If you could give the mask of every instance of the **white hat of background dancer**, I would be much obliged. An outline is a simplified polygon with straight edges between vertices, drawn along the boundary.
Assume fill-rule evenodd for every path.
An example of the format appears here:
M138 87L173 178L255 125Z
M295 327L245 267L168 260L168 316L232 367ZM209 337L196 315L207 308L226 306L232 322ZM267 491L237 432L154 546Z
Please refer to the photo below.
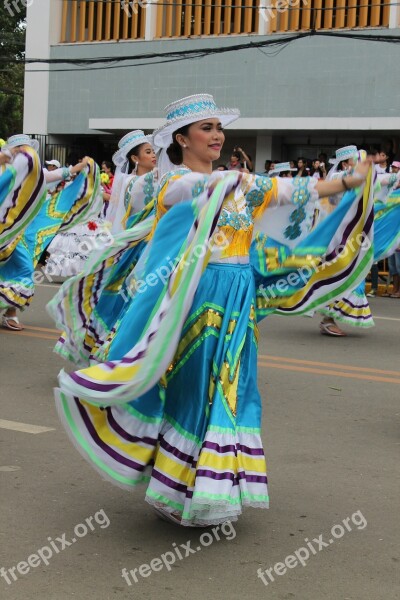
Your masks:
M344 147L343 147L337 150L336 151L336 158L334 159L329 159L329 163L333 165L336 165L342 161L347 160L354 157L355 154L357 154L358 150L356 146L352 145Z
M29 135L23 134L18 134L12 136L8 138L5 148L14 148L25 145L32 147L36 152L39 150L39 141L32 139Z
M142 130L134 130L125 135L119 142L118 145L119 150L115 152L112 158L113 163L118 167L122 167L127 161L127 154L134 148L142 144L147 143L152 144L152 135L146 136Z
M166 114L166 123L152 133L155 145L161 148L168 148L174 139L172 137L174 132L183 127L199 121L211 118L218 118L223 126L227 126L240 117L240 112L238 109L224 108L218 108L212 95L208 94L195 94L175 101L166 106L164 110Z
M51 165L54 166L58 169L59 168L61 168L61 163L58 161L54 159L53 160L47 161L45 161L46 166L47 165Z
M290 162L285 162L283 163L276 163L274 168L268 173L269 176L283 172L292 171L297 171L296 167L295 169L290 167Z

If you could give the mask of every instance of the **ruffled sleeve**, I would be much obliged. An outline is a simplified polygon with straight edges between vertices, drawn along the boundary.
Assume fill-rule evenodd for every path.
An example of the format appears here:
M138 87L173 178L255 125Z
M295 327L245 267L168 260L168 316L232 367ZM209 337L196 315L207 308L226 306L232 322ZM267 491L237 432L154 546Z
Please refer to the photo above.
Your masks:
M206 185L211 176L193 172L187 169L183 168L168 173L163 177L160 183L158 197L158 205L165 211L172 206L181 202L192 200L201 194L204 190Z
M263 176L251 175L243 175L242 188L245 195L247 204L251 210L254 219L260 218L267 208L274 208L287 205L302 206L306 204L310 200L317 201L319 197L316 188L317 180L309 177L305 178L271 178Z
M268 236L290 247L296 245L314 226L316 215L316 210L319 205L319 196L316 188L317 180L309 177L301 178L277 178L259 177L252 177L252 187L246 191L246 200L251 210L254 222L254 235L260 233Z

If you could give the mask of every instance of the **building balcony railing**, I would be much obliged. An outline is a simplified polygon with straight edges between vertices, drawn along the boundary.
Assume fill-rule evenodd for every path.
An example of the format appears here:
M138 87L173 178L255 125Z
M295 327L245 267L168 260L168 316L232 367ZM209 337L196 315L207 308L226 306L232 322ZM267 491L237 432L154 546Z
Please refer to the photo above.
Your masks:
M131 0L63 0L62 18L61 43L72 43L169 38L184 38L202 36L221 36L247 34L260 34L294 32L312 30L331 30L361 28L389 27L392 11L398 11L397 4L394 0Z
M75 43L99 41L112 41L144 39L145 35L146 12L145 3L135 1L135 3L122 0L63 0L62 14L61 43Z

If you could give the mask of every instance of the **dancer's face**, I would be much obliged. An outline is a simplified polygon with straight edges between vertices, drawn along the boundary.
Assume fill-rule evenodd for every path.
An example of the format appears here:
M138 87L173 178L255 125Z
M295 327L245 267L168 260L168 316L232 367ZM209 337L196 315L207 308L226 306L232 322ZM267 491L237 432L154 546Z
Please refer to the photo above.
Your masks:
M218 118L210 118L194 123L189 128L188 133L185 137L181 134L177 135L177 140L183 147L183 163L191 159L195 159L204 162L212 162L219 159L220 155L225 139L221 123Z
M140 146L137 155L133 155L131 159L143 170L151 171L156 165L156 156L154 151L150 143L145 143Z

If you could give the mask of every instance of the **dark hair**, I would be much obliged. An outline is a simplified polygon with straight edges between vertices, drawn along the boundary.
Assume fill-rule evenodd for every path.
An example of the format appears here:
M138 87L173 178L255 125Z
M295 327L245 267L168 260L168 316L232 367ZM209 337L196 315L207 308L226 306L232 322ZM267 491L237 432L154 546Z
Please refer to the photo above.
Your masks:
M190 126L191 125L187 125L182 127L174 132L172 136L173 140L169 147L167 149L167 154L170 160L174 165L178 165L182 164L183 160L183 153L181 145L177 142L176 138L178 134L185 136L187 136Z
M112 162L105 160L104 161L103 159L102 164L105 164L107 168L111 170L113 173L114 169L114 166Z
M130 166L133 171L134 168L132 164L131 157L135 155L138 156L140 149L146 142L144 142L140 144L131 149L127 154L126 157L128 160Z
M371 146L367 153L369 155L373 155L383 153L387 156L389 156L389 154L385 148L380 145L376 146Z
M296 176L299 177L307 177L308 175L307 166L308 168L308 160L304 157L299 157L297 160L297 168L298 170ZM301 161L303 162L303 167L298 167L298 162ZM301 173L300 171L301 168Z
M234 150L231 155L232 156L236 157L239 161L241 160L242 156L239 151Z
M228 170L227 166L223 164L219 164L216 168L218 170Z

